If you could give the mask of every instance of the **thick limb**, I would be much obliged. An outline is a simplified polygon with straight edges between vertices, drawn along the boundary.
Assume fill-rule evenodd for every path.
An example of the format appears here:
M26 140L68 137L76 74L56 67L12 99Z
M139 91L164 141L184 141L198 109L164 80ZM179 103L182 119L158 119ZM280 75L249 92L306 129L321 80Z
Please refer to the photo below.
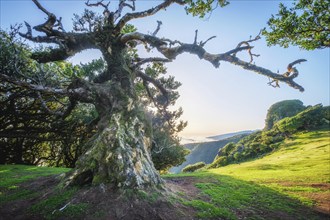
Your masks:
M203 47L203 42L197 44L196 39L193 44L188 44L174 41L170 41L166 39L162 39L155 36L150 35L146 35L138 32L134 32L125 35L121 37L122 42L126 43L130 41L141 41L155 48L169 60L173 60L179 55L183 53L189 53L197 55L201 59L205 60L211 63L213 66L218 67L220 66L220 61L228 62L241 67L244 69L255 72L262 75L266 76L271 79L283 82L292 87L302 92L304 91L304 88L295 82L294 83L294 78L297 77L297 74L287 77L281 74L275 73L267 69L248 62L242 60L235 56L239 52L248 51L252 59L253 54L251 52L252 47L248 44L247 46L243 46L242 47L243 43L239 44L236 48L231 50L224 53L214 54L208 53ZM305 61L304 59L300 59L292 63L294 64L299 63ZM253 41L260 38L257 38L250 41Z

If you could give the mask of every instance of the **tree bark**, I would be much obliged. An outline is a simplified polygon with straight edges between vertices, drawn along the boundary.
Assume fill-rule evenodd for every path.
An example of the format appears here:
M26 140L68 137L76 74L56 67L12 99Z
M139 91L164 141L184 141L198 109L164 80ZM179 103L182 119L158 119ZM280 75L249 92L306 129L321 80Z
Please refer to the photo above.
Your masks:
M115 188L141 188L159 185L162 181L158 173L155 169L150 156L151 136L151 127L139 114L140 112L136 109L124 112L119 112L115 113L110 116L106 116L101 119L102 126L107 125L104 129L97 133L87 145L91 147L78 161L75 169L69 176L65 185L82 185L90 183L95 184L105 183L110 185Z
M150 156L152 132L152 127L151 123L147 118L143 109L138 106L138 100L135 89L134 80L134 73L128 66L124 57L124 51L112 44L112 50L103 51L103 56L107 62L108 68L100 77L100 83L84 84L86 90L93 91L91 95L100 118L97 125L98 131L85 146L87 150L85 154L79 158L76 164L76 168L68 175L65 185L103 184L108 184L115 188L126 189L152 187L160 185L162 181L159 174L155 168Z

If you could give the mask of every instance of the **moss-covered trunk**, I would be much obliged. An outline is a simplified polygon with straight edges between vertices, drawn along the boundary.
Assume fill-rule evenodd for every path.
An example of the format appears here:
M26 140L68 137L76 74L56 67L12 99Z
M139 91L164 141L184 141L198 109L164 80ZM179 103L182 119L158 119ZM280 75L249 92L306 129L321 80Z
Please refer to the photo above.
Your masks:
M93 137L93 139L87 144L92 147L78 160L75 170L68 179L68 183L82 185L87 183L98 184L102 183L109 184L116 188L141 188L158 185L162 182L158 173L155 169L151 160L149 149L150 145L150 136L149 129L146 124L134 110L128 114L118 112L107 118L101 120L107 120L108 126Z
M151 140L152 133L150 124L146 119L144 111L138 107L138 99L135 91L134 80L134 74L125 60L125 52L120 44L112 44L110 49L103 51L105 60L107 61L108 70L102 74L97 80L98 84L94 84L91 88L87 88L92 94L92 98L100 117L97 134L87 143L87 152L76 162L76 167L66 180L66 184L73 185L75 184L82 185L87 183L98 184L102 183L111 185L116 188L140 188L159 185L162 181L157 171L154 167L150 154Z

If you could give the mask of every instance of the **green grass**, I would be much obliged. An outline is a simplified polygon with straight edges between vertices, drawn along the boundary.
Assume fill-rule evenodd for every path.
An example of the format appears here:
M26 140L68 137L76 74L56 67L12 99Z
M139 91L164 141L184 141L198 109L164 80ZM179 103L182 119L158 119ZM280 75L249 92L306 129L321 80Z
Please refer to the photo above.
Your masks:
M282 143L278 150L260 159L239 164L235 164L215 169L205 170L201 172L163 176L179 178L186 176L191 176L195 178L195 186L201 191L198 195L191 197L184 192L178 193L176 198L171 198L172 204L179 202L187 206L193 207L197 212L196 217L202 219L316 219L323 219L312 211L315 201L308 195L317 194L329 195L330 192L323 187L314 187L318 185L325 185L330 183L330 132L324 130L299 134ZM20 201L31 198L39 198L39 192L31 191L22 187L21 183L43 176L58 174L69 171L69 169L60 168L38 167L19 165L0 165L0 205L6 203ZM78 188L71 188L67 190L59 189L40 200L38 199L25 212L34 216L40 216L45 219L59 219L64 218L77 219L85 213L91 207L86 203L75 204L74 199ZM154 203L160 194L147 194L143 191L138 191L138 198ZM105 210L99 210L93 214L100 217L107 215ZM64 210L59 211L63 206L71 202Z
M24 200L38 197L39 193L22 187L21 184L28 181L44 176L48 176L52 175L59 174L69 171L71 169L65 168L61 168L41 167L22 165L0 165L0 205L9 202L14 201L20 201ZM55 195L49 198L43 200L37 203L30 208L27 213L34 213L42 216L46 219L52 219L56 218L60 216L65 216L69 217L83 212L80 210L83 210L81 206L87 206L84 204L71 205L66 208L61 212L51 213L57 209L64 205L66 201L70 199L73 195L75 191L69 190L65 191L60 191Z
M208 172L215 174L227 175L244 180L260 183L267 183L271 182L282 183L287 181L297 183L330 183L330 131L315 131L293 136L291 140L286 141L282 144L279 150L271 154L260 159L249 162L238 164L234 164L216 169L212 169Z
M41 167L22 165L0 165L0 204L11 201L22 199L26 199L35 197L38 194L26 189L21 189L19 185L24 182L43 176L47 176L51 175L58 174L69 171L71 169L63 168L57 168Z
M2 204L13 201L18 201L32 198L36 198L39 196L38 192L31 191L27 189L22 188L21 184L30 180L45 176L61 174L69 171L71 169L65 168L39 167L23 165L0 165L0 204ZM87 203L74 204L73 197L77 191L77 188L71 188L67 190L57 188L56 192L32 205L26 212L28 217L30 214L40 216L45 219L57 219L65 217L68 218L76 218L84 214L85 210L89 207ZM66 208L61 211L58 210L63 207L70 202L70 203Z
M44 167L40 167L24 165L1 165L0 168L0 187L1 191L0 192L5 189L9 189L14 187L18 184L38 177L59 174L69 171L71 169L65 168L58 168Z
M194 173L174 175L175 177L192 176L196 177L198 183L196 185L209 200L195 199L183 201L184 204L192 206L198 210L197 217L204 218L213 218L238 219L241 214L249 219L276 219L280 218L303 219L320 219L311 209L316 202L308 197L314 193L323 193L329 196L329 190L313 187L313 184L325 184L329 183L330 173L330 132L324 130L299 134L282 143L279 149L275 152L256 160L239 164L235 164L215 169L206 170ZM173 175L168 175L167 177L173 177Z
M61 190L54 195L33 205L28 211L42 216L46 219L57 219L60 217L77 217L83 215L85 210L87 209L88 205L87 203L72 204L70 203L75 201L72 198L75 194L77 192L77 188L70 188L72 189L65 190ZM63 211L59 211L59 209L63 208L66 204L68 204Z

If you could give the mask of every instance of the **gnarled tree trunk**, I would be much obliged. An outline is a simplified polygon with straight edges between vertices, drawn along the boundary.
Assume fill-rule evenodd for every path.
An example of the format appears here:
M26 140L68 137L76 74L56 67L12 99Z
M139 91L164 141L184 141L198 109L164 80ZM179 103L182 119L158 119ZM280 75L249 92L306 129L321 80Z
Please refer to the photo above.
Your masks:
M89 95L93 101L100 118L98 125L98 132L87 144L86 148L88 149L84 155L77 161L75 170L70 174L66 180L66 185L82 185L88 183L97 184L104 183L109 184L115 188L141 188L159 185L162 181L157 171L154 167L150 154L152 131L152 126L150 121L146 118L144 110L138 106L138 99L135 91L134 78L134 73L128 66L123 55L125 54L120 48L112 47L112 56L109 56L108 51L104 51L104 58L106 59L108 67L107 71L100 76L101 84L95 83L85 85L87 91L92 91Z
M149 149L150 145L151 137L149 125L139 117L137 109L133 109L132 111L120 112L111 115L111 116L102 118L101 122L108 125L104 129L98 132L88 144L91 148L79 159L73 172L67 180L67 184L76 184L80 185L88 183L98 184L101 183L107 183L116 188L142 188L148 186L155 186L162 182L158 173L155 169L151 160Z

